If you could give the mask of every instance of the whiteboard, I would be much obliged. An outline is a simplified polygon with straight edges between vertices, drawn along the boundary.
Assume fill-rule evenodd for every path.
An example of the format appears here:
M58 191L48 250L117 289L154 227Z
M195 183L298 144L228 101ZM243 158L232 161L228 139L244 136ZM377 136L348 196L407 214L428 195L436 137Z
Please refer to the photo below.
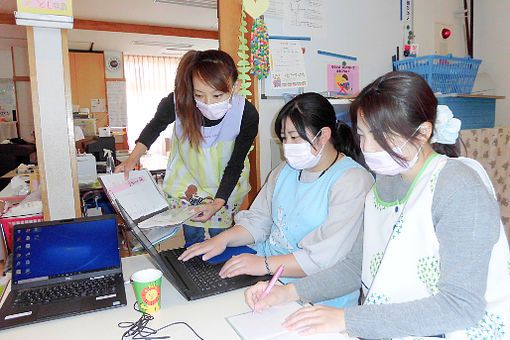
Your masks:
M392 70L391 58L396 52L396 47L402 44L403 23L400 18L401 2L396 0L365 0L361 1L343 0L278 0L278 6L282 7L280 14L285 11L285 6L290 6L291 2L307 1L312 3L323 2L326 9L324 31L309 34L311 41L301 41L302 46L305 50L304 58L308 81L308 85L303 88L304 92L321 92L327 90L327 64L334 64L341 65L344 60L349 65L359 65L360 89L379 76ZM269 36L290 37L298 36L303 37L303 32L288 32L285 28L285 19L283 15L273 15L275 12L266 12L264 19L268 28ZM284 93L299 93L299 89L272 89L269 76L260 83L261 98L276 96L280 96ZM355 57L356 61L318 54L318 50Z

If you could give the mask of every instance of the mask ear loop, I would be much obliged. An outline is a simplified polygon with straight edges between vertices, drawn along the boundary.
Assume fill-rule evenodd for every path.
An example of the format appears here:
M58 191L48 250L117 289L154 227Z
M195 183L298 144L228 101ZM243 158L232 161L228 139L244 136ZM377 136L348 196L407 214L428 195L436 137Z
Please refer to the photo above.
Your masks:
M407 139L405 143L399 147L400 151L402 151L402 149L411 139L412 138L413 138L417 131L421 128L421 123L414 131L411 136ZM419 147L421 148L423 145L423 144Z
M322 129L321 128L310 142L311 146L315 149L315 147L313 145L314 140L322 133ZM321 146L324 147L324 144Z
M229 102L232 103L233 96L236 84L235 86L235 81L233 87L232 85L232 90L231 90L229 98Z

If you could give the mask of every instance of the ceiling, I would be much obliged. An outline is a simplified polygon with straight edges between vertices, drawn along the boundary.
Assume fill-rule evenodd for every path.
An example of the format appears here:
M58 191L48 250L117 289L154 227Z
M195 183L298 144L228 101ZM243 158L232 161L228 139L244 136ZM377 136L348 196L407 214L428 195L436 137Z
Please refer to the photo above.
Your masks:
M210 0L169 0L170 3L157 3L153 0L73 0L73 17L81 19L174 27L210 30L217 30L216 8L201 7L200 2L210 6ZM202 50L219 48L217 40L126 33L80 30L69 30L69 49L88 50L93 46L93 51L110 50L122 51L126 54L179 56L183 54L185 50L194 49ZM0 25L0 48L8 48L12 46L26 46L26 38L25 27L10 25ZM0 4L0 13L11 13L16 10L16 0L2 0ZM179 1L193 3L193 6L173 4Z

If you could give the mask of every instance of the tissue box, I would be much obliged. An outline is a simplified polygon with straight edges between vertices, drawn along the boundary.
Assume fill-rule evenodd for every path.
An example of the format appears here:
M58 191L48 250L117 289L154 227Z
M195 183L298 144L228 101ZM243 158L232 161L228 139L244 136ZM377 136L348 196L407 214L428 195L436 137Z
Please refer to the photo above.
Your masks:
M96 160L93 154L78 154L77 157L77 164L78 180L79 184L92 184L96 182L97 179Z

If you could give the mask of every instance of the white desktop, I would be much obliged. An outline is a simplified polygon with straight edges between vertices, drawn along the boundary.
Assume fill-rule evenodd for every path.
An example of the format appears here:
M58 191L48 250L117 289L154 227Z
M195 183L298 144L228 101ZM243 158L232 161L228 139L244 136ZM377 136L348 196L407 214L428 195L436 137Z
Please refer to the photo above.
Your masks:
M239 340L238 336L225 319L226 317L246 312L250 310L244 301L244 288L234 291L194 301L188 301L178 293L170 283L163 276L161 294L161 310L154 315L154 319L149 322L148 326L154 329L160 328L172 322L183 321L187 323L203 338L209 340ZM141 314L132 308L136 301L133 289L131 284L126 284L127 306L38 323L0 331L0 338L12 340L41 339L63 340L74 339L120 339L126 329L118 328L118 323L126 321L135 322L140 318ZM155 267L149 257L144 255L122 258L124 279L128 280L133 273L142 269ZM180 324L168 327L154 336L171 336L171 340L188 340L199 339L184 325ZM2 303L9 292L5 292Z

